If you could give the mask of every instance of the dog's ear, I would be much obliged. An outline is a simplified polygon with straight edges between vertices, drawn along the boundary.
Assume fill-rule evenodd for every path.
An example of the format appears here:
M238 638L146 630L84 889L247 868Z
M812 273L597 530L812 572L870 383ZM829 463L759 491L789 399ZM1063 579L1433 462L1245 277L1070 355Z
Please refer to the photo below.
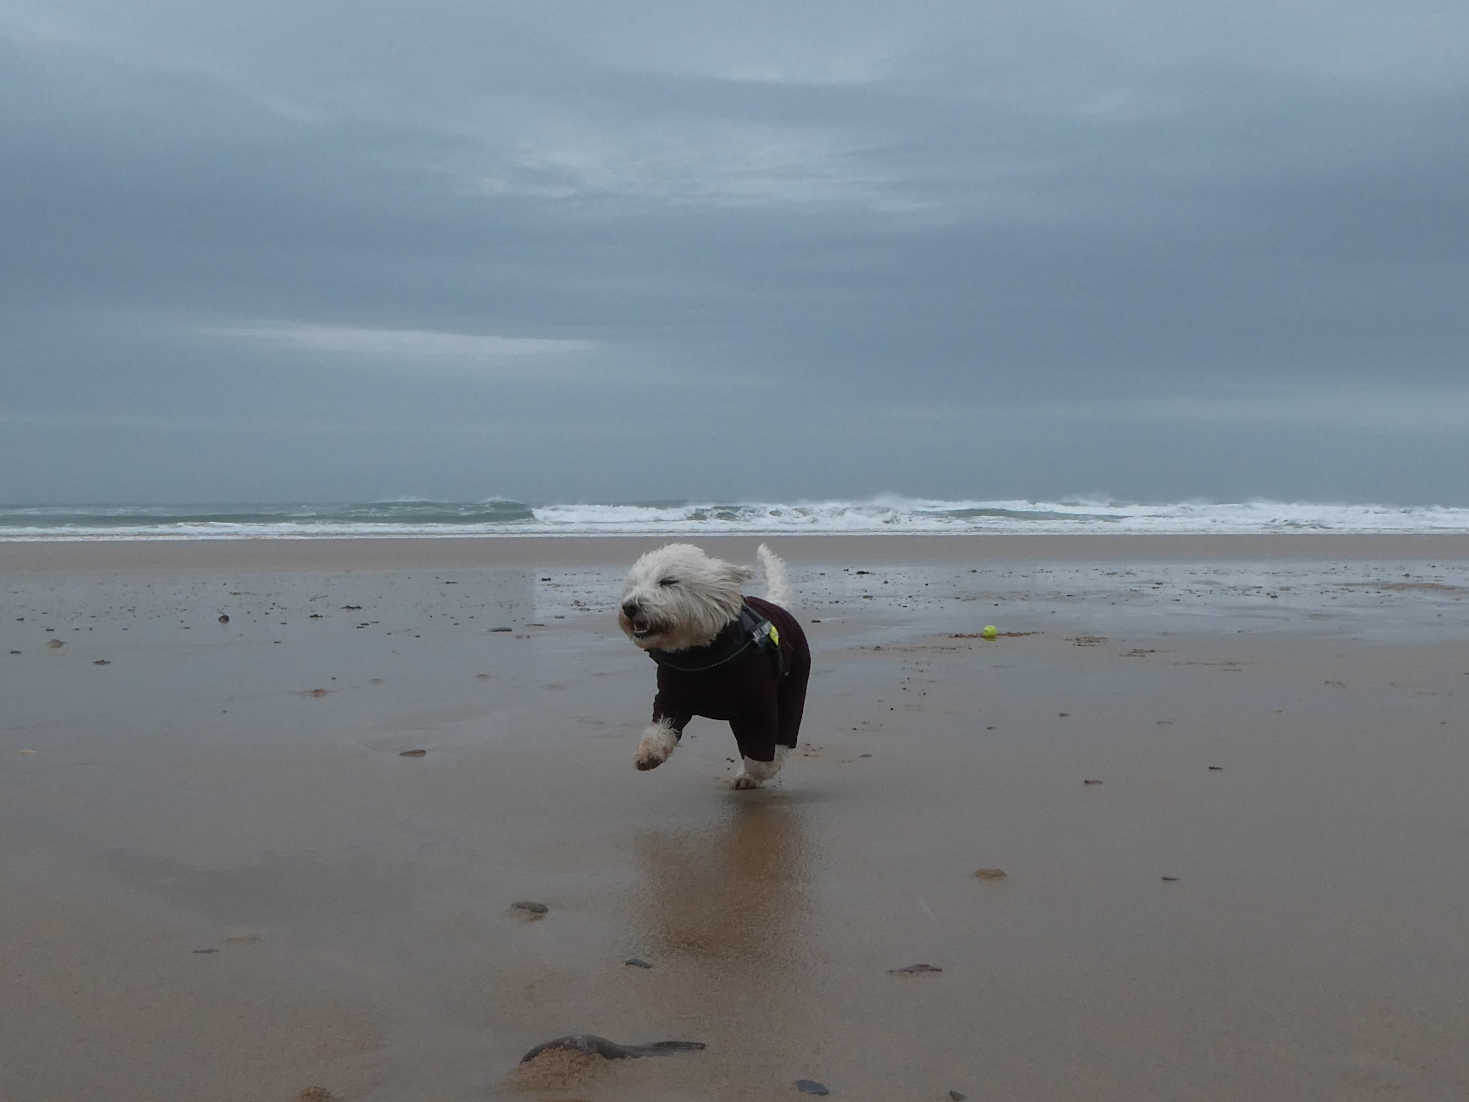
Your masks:
M721 562L719 569L720 580L737 587L750 580L756 575L752 568L725 562Z

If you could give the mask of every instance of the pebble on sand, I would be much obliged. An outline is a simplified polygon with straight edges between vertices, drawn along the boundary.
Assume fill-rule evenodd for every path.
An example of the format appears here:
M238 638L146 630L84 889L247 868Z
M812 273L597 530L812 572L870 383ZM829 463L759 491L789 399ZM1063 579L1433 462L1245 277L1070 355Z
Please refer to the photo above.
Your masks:
M817 1081L806 1079L796 1080L794 1085L800 1092L813 1095L824 1096L829 1094L830 1090L823 1084Z
M420 748L399 751L399 756L410 758L421 758L427 755L427 750Z
M549 913L549 907L543 903L532 901L517 901L511 904L511 910L520 912L530 916L541 917Z
M645 969L653 969L653 964L639 958L630 958L624 961L625 966L635 967Z
M230 622L230 618L228 614L220 614L217 621L221 624L226 624Z
M298 1094L296 1102L335 1102L335 1096L326 1088L314 1085L305 1088Z
M977 878L985 880L1001 880L1007 878L1007 873L1003 869L991 867L978 868L973 875Z
M59 649L65 645L64 641L57 639L52 639L47 642L48 649Z
M906 975L930 973L938 973L944 970L940 967L934 966L928 963L916 963L907 966L887 970L889 974L900 975Z

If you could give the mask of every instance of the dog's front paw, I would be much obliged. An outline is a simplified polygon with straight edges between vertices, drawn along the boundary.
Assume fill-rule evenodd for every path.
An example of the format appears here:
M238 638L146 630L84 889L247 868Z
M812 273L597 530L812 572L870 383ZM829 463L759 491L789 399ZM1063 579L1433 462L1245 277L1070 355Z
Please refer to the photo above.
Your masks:
M668 760L677 744L677 736L671 728L662 724L654 724L647 728L640 739L635 756L635 765L638 770L643 771L654 769Z
M734 790L747 790L759 788L761 785L761 780L746 773L740 773L734 780L732 786Z

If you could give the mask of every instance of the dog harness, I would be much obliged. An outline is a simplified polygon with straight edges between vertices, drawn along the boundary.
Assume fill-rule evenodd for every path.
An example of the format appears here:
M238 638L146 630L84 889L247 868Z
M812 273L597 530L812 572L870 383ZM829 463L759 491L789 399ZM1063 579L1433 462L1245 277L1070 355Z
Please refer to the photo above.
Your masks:
M659 666L683 673L699 673L709 671L730 663L753 647L765 650L776 663L778 676L785 676L785 657L780 646L780 635L775 625L757 612L747 603L742 603L738 618L706 646L674 651L650 649L646 652Z

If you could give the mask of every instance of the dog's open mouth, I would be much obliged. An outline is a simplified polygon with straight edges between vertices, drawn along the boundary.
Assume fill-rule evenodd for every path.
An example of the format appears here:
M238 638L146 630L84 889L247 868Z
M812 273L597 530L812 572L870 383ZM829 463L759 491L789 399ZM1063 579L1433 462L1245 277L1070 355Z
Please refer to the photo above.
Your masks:
M633 637L640 639L645 638L656 633L656 627L653 621L645 615L640 614L629 618L624 613L624 619L627 629Z

